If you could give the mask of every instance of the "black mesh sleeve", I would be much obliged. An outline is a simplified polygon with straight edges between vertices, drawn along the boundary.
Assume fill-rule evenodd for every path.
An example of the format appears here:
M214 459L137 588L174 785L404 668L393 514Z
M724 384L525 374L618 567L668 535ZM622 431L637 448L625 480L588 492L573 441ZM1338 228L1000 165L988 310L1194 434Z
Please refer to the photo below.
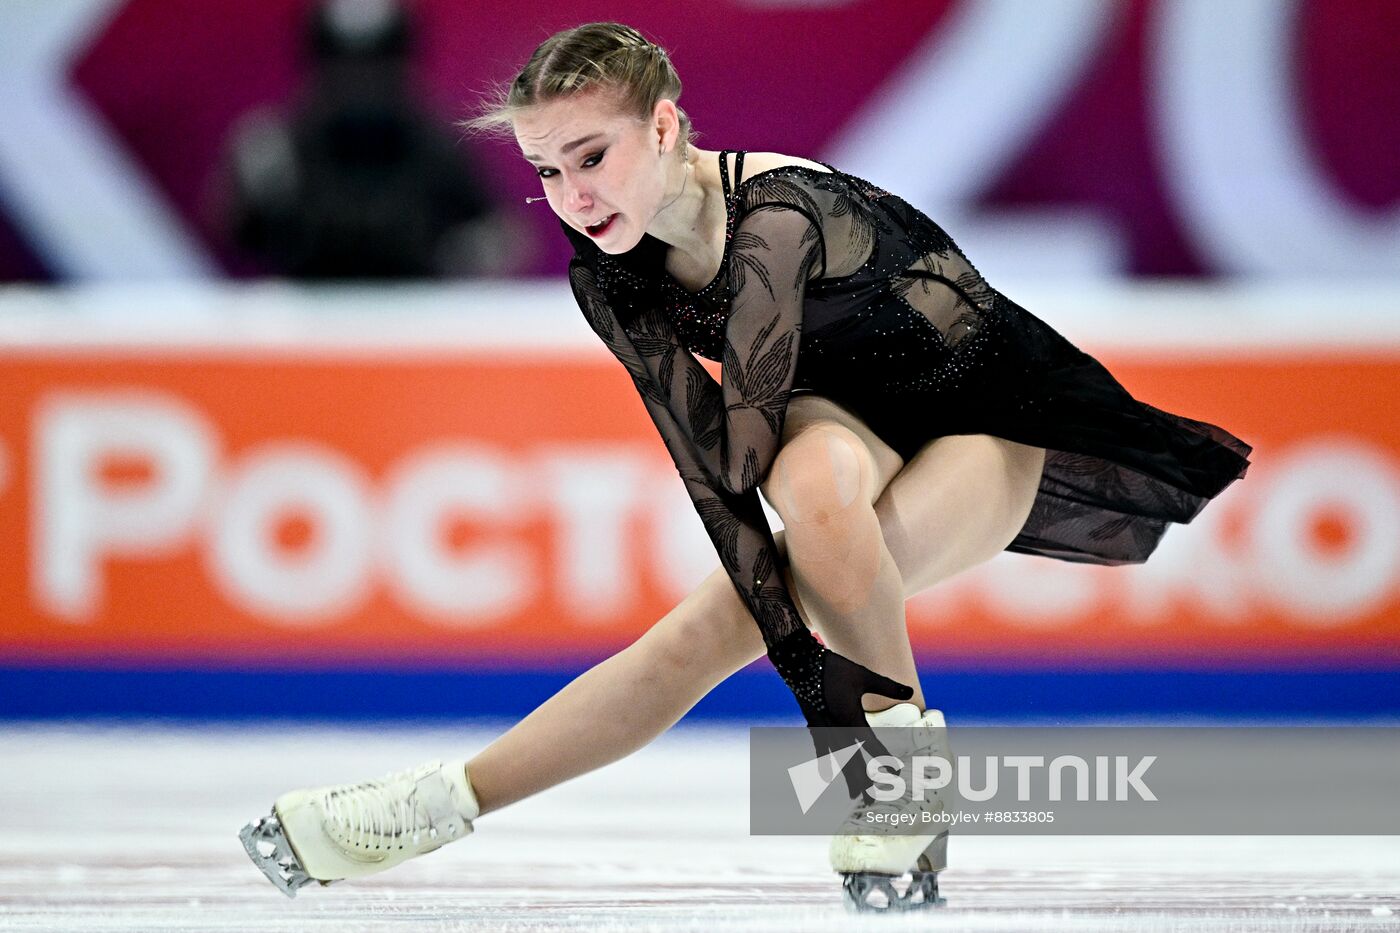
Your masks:
M589 261L577 256L570 266L570 286L590 325L627 370L663 440L728 575L760 629L771 658L812 725L864 725L859 695L878 676L826 650L807 632L779 570L777 549L757 492L778 451L797 358L805 283L822 259L822 233L809 213L782 204L756 207L737 225L731 251L730 281L735 295L726 333L721 384L716 382L683 344L664 308L644 307L622 327ZM909 690L879 677L889 695L908 696Z
M717 382L682 343L669 316L659 307L645 308L623 329L586 262L576 258L570 267L571 286L590 324L629 372L667 448L726 569L770 646L803 626L775 564L777 553L757 492L779 448L800 336L803 294L808 275L821 262L820 231L807 213L775 205L756 208L736 226L730 277L734 298L726 334L721 383Z

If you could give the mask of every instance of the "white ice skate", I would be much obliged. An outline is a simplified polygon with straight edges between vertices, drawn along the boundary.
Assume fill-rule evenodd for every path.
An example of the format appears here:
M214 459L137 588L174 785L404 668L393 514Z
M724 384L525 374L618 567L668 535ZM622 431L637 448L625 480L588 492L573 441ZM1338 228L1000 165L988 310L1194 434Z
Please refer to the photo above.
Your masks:
M938 894L937 873L947 867L947 829L933 829L925 834L864 834L845 832L833 836L829 852L832 868L843 876L843 893L847 908L859 912L909 910L942 905L947 902ZM950 762L946 726L942 712L932 709L921 714L915 704L903 703L882 712L865 714L872 727L908 727L906 740L897 748L888 742L890 753L903 757L914 755L941 756ZM845 826L855 828L871 825L866 817L869 811L916 813L945 811L945 790L924 792L925 800L917 801L908 792L903 799L889 802L858 800Z
M377 780L287 792L277 799L270 814L244 827L239 836L250 858L279 890L293 898L298 888L316 881L323 884L377 873L416 856L425 854L472 832L472 821L480 812L462 760L446 764L434 760L416 768L391 774Z

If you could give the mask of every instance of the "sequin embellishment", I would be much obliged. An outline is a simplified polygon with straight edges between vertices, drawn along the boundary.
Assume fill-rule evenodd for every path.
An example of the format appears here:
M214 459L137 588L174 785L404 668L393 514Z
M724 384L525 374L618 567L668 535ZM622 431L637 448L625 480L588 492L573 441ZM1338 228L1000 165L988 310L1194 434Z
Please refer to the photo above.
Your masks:
M735 183L731 186L728 173L727 156L729 149L721 153L720 165L726 209L725 243L719 269L714 278L696 292L690 292L668 272L664 277L669 293L667 312L675 324L677 332L688 349L704 357L717 361L722 359L726 327L732 307L727 273L735 221L738 180L742 175L744 151L737 152L735 159Z

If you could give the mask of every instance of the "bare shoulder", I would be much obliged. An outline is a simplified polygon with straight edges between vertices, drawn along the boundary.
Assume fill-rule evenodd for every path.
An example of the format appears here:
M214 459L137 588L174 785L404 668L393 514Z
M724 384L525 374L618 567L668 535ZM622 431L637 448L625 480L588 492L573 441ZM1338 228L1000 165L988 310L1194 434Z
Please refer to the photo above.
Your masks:
M820 163L799 157L771 152L747 151L745 155L744 168L744 176L748 177L760 172L782 167L797 166L809 168L822 172L830 172L828 168Z

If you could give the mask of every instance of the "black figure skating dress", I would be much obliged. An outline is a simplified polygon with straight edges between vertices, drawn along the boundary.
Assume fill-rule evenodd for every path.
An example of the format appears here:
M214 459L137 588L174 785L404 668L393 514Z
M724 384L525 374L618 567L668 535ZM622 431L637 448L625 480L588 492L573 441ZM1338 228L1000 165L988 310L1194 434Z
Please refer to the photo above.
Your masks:
M853 412L908 462L930 439L949 434L988 434L1048 450L1039 491L1027 522L1008 550L1088 563L1140 563L1153 551L1170 522L1188 523L1209 500L1246 472L1251 447L1216 426L1164 412L1133 398L1104 367L987 283L941 227L897 196L841 171L787 165L743 177L743 151L736 154L732 187L725 152L720 167L729 211L725 255L716 278L695 294L684 289L663 267L668 245L647 235L627 254L609 255L561 221L576 250L568 270L574 294L591 326L626 367L666 445L727 571L771 646L802 626L775 563L774 545L757 493L779 448L787 402L793 392L817 392ZM722 383L717 383L692 354L722 362Z

